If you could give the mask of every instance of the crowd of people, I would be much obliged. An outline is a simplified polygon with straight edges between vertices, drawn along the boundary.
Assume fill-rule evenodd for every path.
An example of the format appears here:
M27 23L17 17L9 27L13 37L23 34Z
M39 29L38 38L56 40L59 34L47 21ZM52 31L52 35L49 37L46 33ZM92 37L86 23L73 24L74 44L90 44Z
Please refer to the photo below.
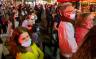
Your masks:
M76 9L77 6L69 2L65 2L58 5L56 4L50 5L52 4L46 4L44 5L40 4L33 6L31 6L27 4L21 4L17 6L11 6L7 7L6 12L2 9L2 5L0 5L0 36L1 34L0 41L1 41L0 44L5 46L6 43L6 48L7 48L9 52L8 55L10 55L12 59L50 59L56 59L56 56L59 54L60 54L60 59L68 58L70 59L74 53L76 53L80 46L84 40L87 34L94 25L94 21L96 16L95 13L91 12L88 12L84 13L78 9ZM7 34L4 36L8 36L7 37L4 45L2 42L3 38L1 37L5 35L3 34ZM0 53L1 57L3 53L3 48L4 47L0 46ZM47 52L46 51L46 46L48 47L51 52L51 54ZM57 52L59 48L60 52L58 53ZM8 57L7 55L3 55L6 57L6 56ZM2 51L1 49L2 47Z

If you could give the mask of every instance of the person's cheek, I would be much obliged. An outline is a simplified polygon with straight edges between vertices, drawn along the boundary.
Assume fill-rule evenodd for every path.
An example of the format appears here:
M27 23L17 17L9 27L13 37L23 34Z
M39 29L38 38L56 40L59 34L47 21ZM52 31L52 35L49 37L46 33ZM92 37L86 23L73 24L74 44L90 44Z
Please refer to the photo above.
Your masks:
M29 19L31 19L31 15L29 15Z
M19 42L21 45L23 41L22 41L20 37Z
M70 14L66 13L64 13L64 16L68 18L70 17Z

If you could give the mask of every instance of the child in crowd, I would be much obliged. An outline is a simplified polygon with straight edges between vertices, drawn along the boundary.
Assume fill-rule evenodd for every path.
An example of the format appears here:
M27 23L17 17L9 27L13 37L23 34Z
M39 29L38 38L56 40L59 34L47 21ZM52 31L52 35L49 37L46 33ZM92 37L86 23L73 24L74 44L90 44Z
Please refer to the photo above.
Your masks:
M34 43L30 37L30 36L27 29L22 27L17 27L13 32L12 39L14 43L13 42L14 46L13 44L13 50L12 48L13 52L11 50L11 52L15 54L13 55L17 58L15 59L43 59L44 55L43 53L38 46ZM15 44L15 49L14 47Z

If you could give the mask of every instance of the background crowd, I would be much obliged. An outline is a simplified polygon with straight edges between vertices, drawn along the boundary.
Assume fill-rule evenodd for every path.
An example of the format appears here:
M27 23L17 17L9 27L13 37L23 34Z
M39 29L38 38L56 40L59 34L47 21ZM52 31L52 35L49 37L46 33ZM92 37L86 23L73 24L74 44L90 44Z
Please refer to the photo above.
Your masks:
M64 2L66 3L56 4L46 4L44 5L40 4L33 6L28 5L30 4L20 4L17 6L8 6L7 8L3 8L2 4L1 6L0 4L0 45L0 57L3 58L8 59L6 58L15 59L56 59L58 54L59 56L60 54L60 59L68 58L72 57L73 54L76 53L79 48L82 44L82 43L87 36L86 36L92 27L94 27L95 23L96 16L94 12L88 12L84 13L80 10L79 9L81 8L77 8L76 4L68 2ZM60 50L59 52L57 51Z

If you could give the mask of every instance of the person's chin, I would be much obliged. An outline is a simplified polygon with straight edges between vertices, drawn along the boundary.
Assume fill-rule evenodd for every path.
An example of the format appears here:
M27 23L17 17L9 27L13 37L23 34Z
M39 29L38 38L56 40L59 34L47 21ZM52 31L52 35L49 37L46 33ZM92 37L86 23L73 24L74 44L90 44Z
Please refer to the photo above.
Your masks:
M32 28L33 27L28 27L28 30L31 30Z

